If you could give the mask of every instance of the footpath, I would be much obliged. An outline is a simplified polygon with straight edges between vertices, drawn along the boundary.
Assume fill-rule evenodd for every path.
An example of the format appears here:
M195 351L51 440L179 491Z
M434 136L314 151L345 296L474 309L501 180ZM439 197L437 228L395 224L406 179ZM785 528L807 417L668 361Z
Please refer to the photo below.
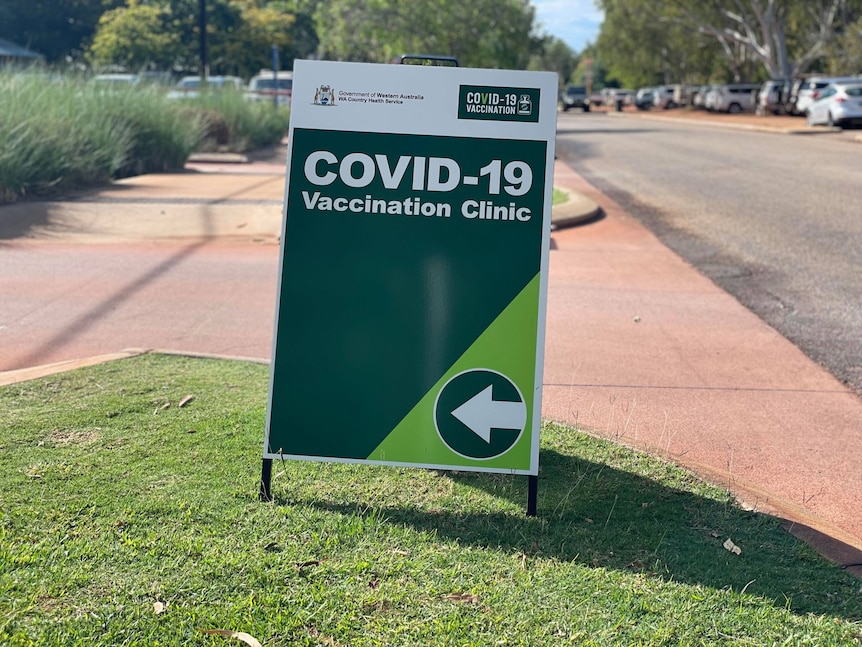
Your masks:
M746 507L786 519L789 530L862 578L862 471L862 401L799 350L667 248L659 240L564 163L556 161L554 182L572 196L565 207L555 209L551 249L545 358L543 418L583 427L588 432L667 458L734 492ZM206 247L217 260L220 249L256 248L273 257L280 231L284 175L284 148L246 159L197 159L189 163L185 173L143 176L119 181L109 188L70 200L0 206L0 239L6 249L34 255L55 248L83 248L91 259L103 250L129 249L145 240L167 251L197 241L187 257ZM0 356L0 385L144 351L120 345L125 337L110 337L111 319L99 338L86 346L69 341L57 355L45 354L39 366L20 366ZM243 303L243 335L256 339L258 349L269 349L275 276L266 287ZM189 321L196 334L145 346L190 354L220 353L201 325ZM193 295L215 318L227 312L217 285L197 276ZM0 320L7 357L14 355L17 343L51 345L51 330L40 340ZM113 307L91 308L89 317L109 319L136 297ZM164 266L181 282L182 263ZM57 299L64 289L62 272L55 272ZM17 290L27 293L27 277L17 277ZM268 361L268 350L259 350L249 358ZM15 295L10 293L10 310L16 309ZM173 325L154 320L149 327Z

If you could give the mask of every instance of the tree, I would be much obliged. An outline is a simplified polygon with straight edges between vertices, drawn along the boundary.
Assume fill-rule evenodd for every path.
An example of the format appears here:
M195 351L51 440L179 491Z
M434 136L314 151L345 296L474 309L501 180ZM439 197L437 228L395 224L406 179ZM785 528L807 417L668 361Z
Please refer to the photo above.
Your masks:
M241 75L250 72L232 61L225 55L225 47L237 30L241 29L243 4L229 0L206 0L207 14L207 43L210 72L214 74L234 74ZM200 70L200 53L199 0L168 0L169 12L169 23L165 28L172 33L178 35L180 44L174 54L173 70ZM256 43L247 43L248 48L260 47L268 52L269 45L260 45Z
M284 13L293 15L295 20L291 32L291 45L281 51L282 62L286 62L291 69L295 59L307 58L316 54L319 44L317 32L313 17L317 7L323 0L274 0L267 5Z
M822 54L830 41L835 35L835 26L843 0L782 0L741 0L734 2L692 2L688 0L674 0L685 20L702 33L716 38L728 56L733 57L732 47L737 46L760 62L772 78L791 77L797 72L803 70L815 59ZM799 46L792 55L788 48L788 20L795 12L801 19L796 22L799 28L795 36Z
M671 4L678 10L683 22L701 33L716 39L730 61L740 53L758 62L770 77L777 78L791 77L808 69L813 62L825 56L829 48L847 21L848 13L858 10L858 0L694 0L672 0Z
M95 65L119 64L128 69L136 70L149 66L159 69L170 69L173 64L179 44L179 36L165 29L169 15L168 9L159 6L139 4L138 0L130 0L129 6L109 10L101 17L97 31L92 44L87 53L87 58Z
M828 57L835 54L836 45L852 21L860 17L862 0L598 0L606 12L599 39L600 49L612 72L643 84L649 84L648 77L666 82L669 76L679 80L695 77L708 69L713 77L730 76L738 80L771 77L790 77L807 70L814 63L828 64ZM709 62L716 54L724 60L725 73Z
M530 0L415 0L408 2L393 0L333 0L318 5L315 14L322 58L374 62L388 62L405 53L424 53L456 56L462 66L524 69L542 41L534 32L535 16Z
M229 66L248 72L255 72L263 68L271 67L271 48L274 44L279 47L280 56L289 57L289 66L292 67L293 57L289 55L293 42L293 32L297 18L292 14L281 11L272 6L258 6L252 2L243 2L241 8L240 20L236 28L221 38L216 48L213 63L219 67L225 68Z
M599 55L597 46L589 43L581 52L578 64L571 74L568 82L574 85L590 86L591 93L606 87L620 87L619 79L610 79L608 71L603 61Z
M845 75L849 72L857 72L862 70L862 16L859 19L849 25L836 41L830 53L828 64L828 72L839 75Z
M103 16L92 44L87 53L88 59L97 64L121 64L134 71L145 66L178 71L198 70L200 63L198 47L199 39L198 0L173 0L159 4L142 4L144 0L129 0L129 5L109 11ZM296 55L308 55L316 46L308 15L298 29L296 16L277 4L269 4L256 0L207 0L207 34L210 72L214 74L230 74L250 76L271 65L272 45L279 47L281 69L290 69ZM302 36L304 49L298 49L293 36L299 32Z
M1 0L0 5L0 36L43 54L49 64L79 59L95 30L102 13L123 4L125 0Z
M605 16L596 45L597 55L606 67L608 78L617 80L622 86L633 88L668 83L707 80L712 72L718 48L705 37L680 24L675 15L655 0L602 0L601 5L605 12Z
M540 51L532 56L528 65L528 70L545 71L552 71L558 73L559 83L561 88L569 81L578 64L578 56L565 42L558 38L552 37L542 38Z

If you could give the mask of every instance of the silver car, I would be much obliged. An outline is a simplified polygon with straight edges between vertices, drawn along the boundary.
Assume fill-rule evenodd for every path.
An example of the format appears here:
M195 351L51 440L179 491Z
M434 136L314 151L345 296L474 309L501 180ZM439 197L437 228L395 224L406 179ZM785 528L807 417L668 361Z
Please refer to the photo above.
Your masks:
M844 82L830 84L820 91L818 97L810 103L806 111L807 123L811 125L825 124L831 127L836 126L842 128L846 126L858 123L862 124L862 79L855 82Z

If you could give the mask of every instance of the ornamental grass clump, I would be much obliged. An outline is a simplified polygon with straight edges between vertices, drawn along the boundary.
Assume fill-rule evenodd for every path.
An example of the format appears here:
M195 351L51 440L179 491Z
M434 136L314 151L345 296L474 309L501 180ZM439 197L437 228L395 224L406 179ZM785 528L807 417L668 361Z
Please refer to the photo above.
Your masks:
M0 74L0 203L13 201L23 196L46 196L99 185L115 179L139 174L179 170L194 151L221 151L244 152L280 142L287 130L290 111L246 101L241 93L224 91L208 93L192 100L173 101L157 86L130 85L126 87L106 86L80 78L59 76L36 71Z
M115 172L114 177L120 177L181 169L191 153L195 151L204 137L206 130L206 121L198 112L185 110L182 106L168 100L158 88L150 87L138 88L133 86L112 92L95 91L94 97L99 103L99 111L108 122L114 122L127 125L131 134L130 149L125 162Z
M102 184L118 177L181 168L203 138L206 121L197 113L189 113L181 107L168 102L159 91L149 88L104 88L81 80L30 73L18 74L0 74L0 182L0 201L11 201L24 196L56 195L66 191Z
M98 102L78 83L31 75L0 75L0 159L0 199L11 200L27 195L36 195L105 182L127 161L131 149L132 133L130 123L106 117L98 112Z
M208 93L188 103L191 108L201 111L206 117L209 125L207 137L200 147L205 150L229 150L233 152L244 152L279 143L288 129L289 111L283 108L275 109L269 102L259 103L248 102L239 92L227 90Z

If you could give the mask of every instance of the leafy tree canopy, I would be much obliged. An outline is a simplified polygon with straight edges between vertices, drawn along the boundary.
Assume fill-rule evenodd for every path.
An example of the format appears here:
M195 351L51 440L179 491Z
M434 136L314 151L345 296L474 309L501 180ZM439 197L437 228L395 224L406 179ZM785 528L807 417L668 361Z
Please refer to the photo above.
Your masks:
M167 8L154 5L139 4L136 0L131 0L129 6L110 10L101 16L96 34L88 53L88 58L96 65L118 64L133 70L150 64L157 69L170 68L176 52L181 46L179 36L163 28L169 23L170 13Z
M626 85L632 86L682 82L702 82L712 80L758 80L769 77L787 77L813 69L828 69L841 52L852 50L853 39L846 36L855 21L862 17L862 0L596 0L606 14L598 41L599 49L611 73Z
M55 63L79 58L92 36L103 12L124 4L124 0L1 0L0 5L0 36L43 54L48 62Z
M388 62L405 53L425 53L458 57L461 66L522 69L526 68L531 56L541 48L541 40L534 32L535 20L534 9L528 0L416 0L407 3L396 0L332 0L318 5L314 15L320 41L320 55L325 59L376 62Z
M531 57L528 66L528 70L543 71L552 71L558 74L560 88L568 83L578 64L578 56L567 44L558 38L546 37L541 41L541 49Z

